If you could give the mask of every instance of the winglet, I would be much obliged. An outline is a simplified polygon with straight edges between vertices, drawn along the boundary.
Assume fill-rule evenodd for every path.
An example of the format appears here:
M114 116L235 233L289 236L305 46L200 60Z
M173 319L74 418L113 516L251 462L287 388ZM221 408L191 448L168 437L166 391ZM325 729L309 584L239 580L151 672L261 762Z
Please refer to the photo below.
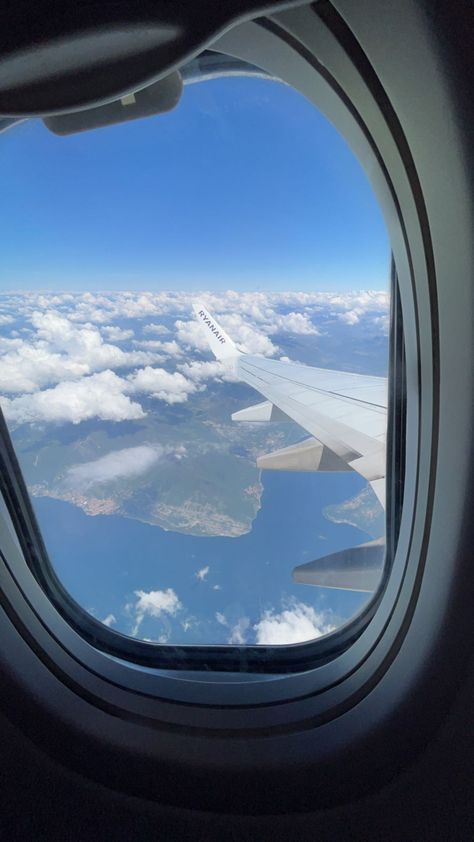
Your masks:
M197 301L193 301L193 307L196 318L202 325L206 333L209 345L217 360L224 360L238 357L241 353L231 339L201 303Z

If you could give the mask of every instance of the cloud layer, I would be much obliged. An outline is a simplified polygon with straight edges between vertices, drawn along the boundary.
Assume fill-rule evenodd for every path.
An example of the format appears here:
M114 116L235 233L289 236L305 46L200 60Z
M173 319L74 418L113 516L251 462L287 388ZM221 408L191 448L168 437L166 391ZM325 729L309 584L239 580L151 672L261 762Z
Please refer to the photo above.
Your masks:
M236 376L224 364L212 358L204 332L191 314L191 295L185 292L114 293L6 294L0 296L0 312L3 334L0 338L0 402L10 423L77 423L94 418L106 421L138 420L145 415L144 396L170 405L182 404L213 381L232 382ZM286 337L311 338L316 344L331 325L339 322L349 328L362 324L381 336L388 334L389 293L368 291L341 293L315 292L288 292L284 293L238 292L230 290L222 293L203 293L200 298L244 352L272 357L281 356Z
M133 401L124 393L128 387L128 383L111 371L105 371L79 380L62 382L53 388L47 389L31 394L26 394L12 399L2 398L1 402L2 408L8 421L17 423L50 422L70 422L74 424L93 418L108 421L136 420L144 417L144 412L140 404Z

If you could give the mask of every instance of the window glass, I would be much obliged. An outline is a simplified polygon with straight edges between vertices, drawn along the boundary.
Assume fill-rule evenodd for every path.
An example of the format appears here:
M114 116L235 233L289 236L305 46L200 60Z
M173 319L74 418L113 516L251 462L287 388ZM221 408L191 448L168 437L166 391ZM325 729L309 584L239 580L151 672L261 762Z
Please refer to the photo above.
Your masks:
M56 136L39 120L26 121L1 135L1 199L0 400L53 566L67 589L83 608L111 628L135 637L165 643L206 644L290 644L326 635L355 615L370 597L383 563L385 522L383 506L389 299L389 245L381 214L362 169L339 134L313 106L289 86L267 79L232 77L185 85L180 103L168 113L65 137ZM232 421L232 414L266 401L270 402Z

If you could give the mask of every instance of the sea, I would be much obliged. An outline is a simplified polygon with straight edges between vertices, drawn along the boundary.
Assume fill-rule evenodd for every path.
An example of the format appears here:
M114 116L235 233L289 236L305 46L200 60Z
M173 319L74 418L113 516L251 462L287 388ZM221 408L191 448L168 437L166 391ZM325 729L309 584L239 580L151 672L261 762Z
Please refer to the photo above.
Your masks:
M298 473L264 472L261 505L250 532L240 537L205 537L182 534L115 515L89 516L72 504L48 498L34 498L34 506L52 564L69 593L87 611L102 620L108 617L113 627L126 634L176 644L211 644L228 642L235 626L240 623L244 642L254 643L252 629L266 613L274 616L300 603L311 606L337 625L358 612L368 597L364 594L295 584L290 574L295 566L369 540L366 533L351 525L333 523L324 516L323 509L328 505L341 503L358 494L366 484L356 473ZM175 594L174 613L158 612L155 616L145 613L137 627L137 606L140 592L165 591L169 589Z

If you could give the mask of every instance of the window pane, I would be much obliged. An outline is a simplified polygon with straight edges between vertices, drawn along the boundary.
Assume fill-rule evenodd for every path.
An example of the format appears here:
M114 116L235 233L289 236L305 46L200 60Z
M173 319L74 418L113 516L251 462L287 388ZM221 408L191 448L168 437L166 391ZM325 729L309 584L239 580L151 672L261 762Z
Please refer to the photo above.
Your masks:
M371 596L383 563L386 399L389 299L389 245L382 217L363 171L342 138L310 103L288 86L263 78L217 78L186 86L179 105L167 114L58 138L35 119L2 134L2 264L0 398L53 566L70 593L86 610L112 628L135 637L165 643L208 644L289 644L326 635L356 614ZM232 414L264 403L233 421Z

